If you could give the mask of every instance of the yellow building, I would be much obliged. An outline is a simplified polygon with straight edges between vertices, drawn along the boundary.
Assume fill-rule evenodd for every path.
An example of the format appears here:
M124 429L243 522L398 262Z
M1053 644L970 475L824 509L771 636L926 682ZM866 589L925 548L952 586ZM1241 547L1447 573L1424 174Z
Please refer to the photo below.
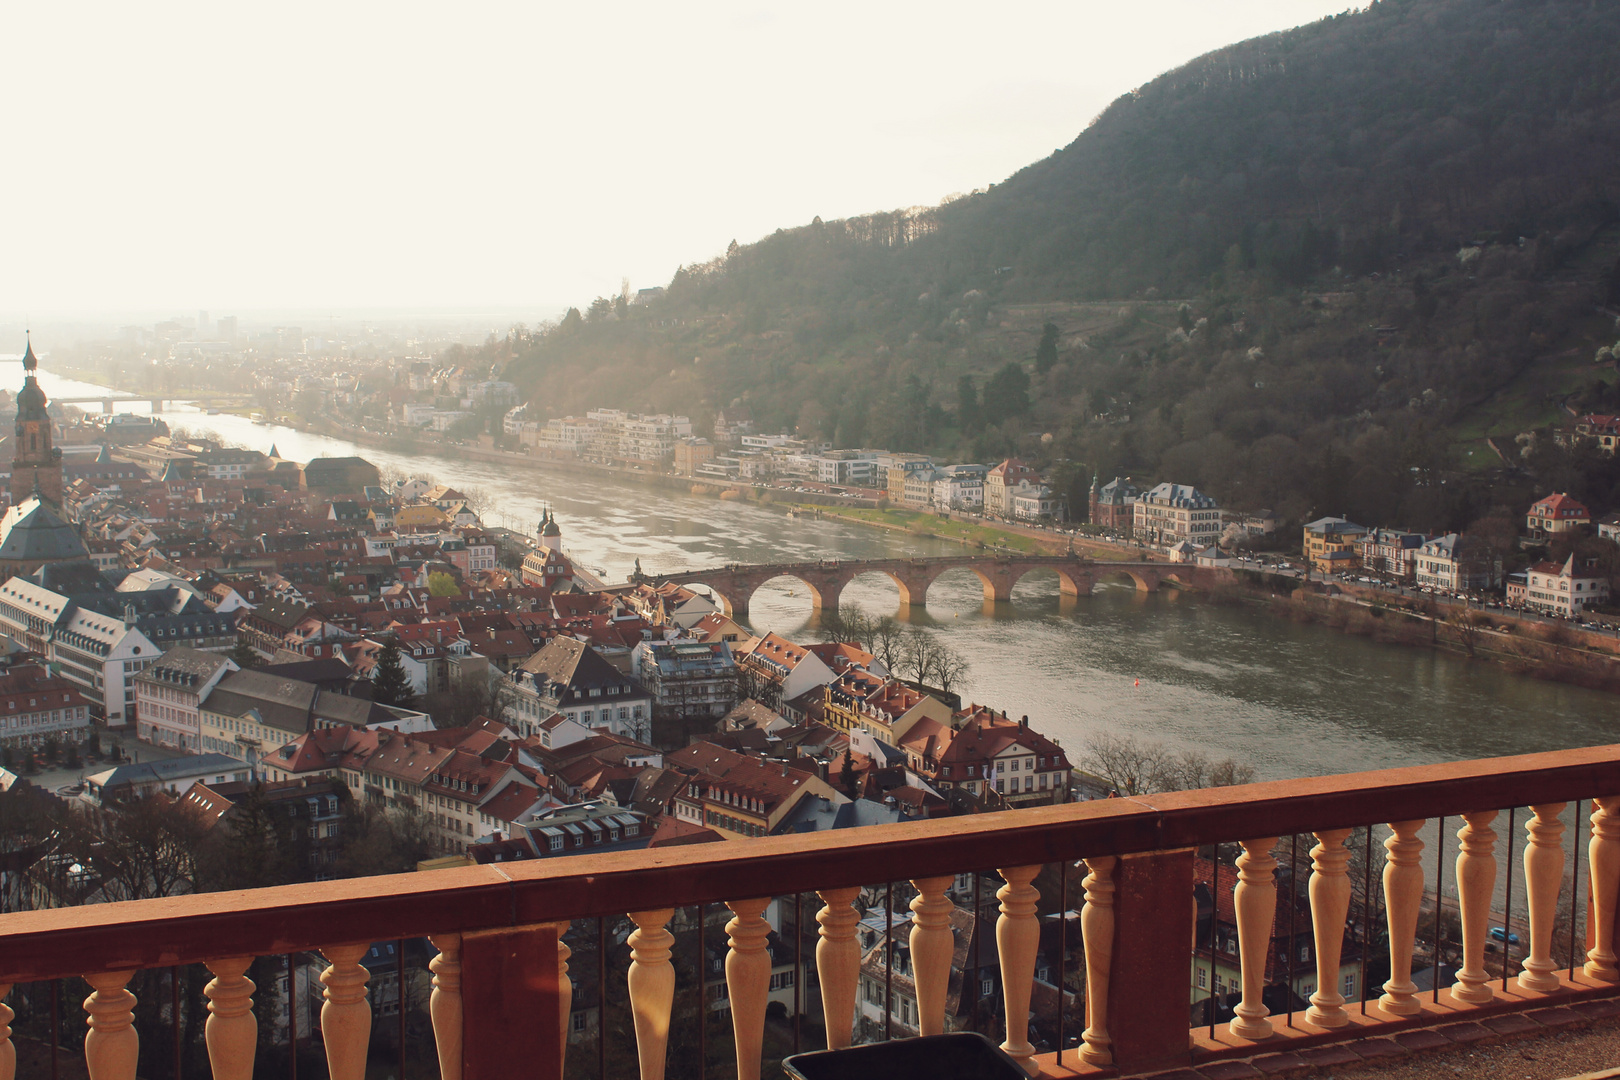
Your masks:
M406 532L442 529L450 525L451 519L443 510L431 504L425 503L403 507L394 516L394 526L396 530Z
M1339 573L1360 568L1359 543L1369 530L1342 518L1325 517L1304 525L1302 543L1303 555L1314 569L1325 574Z
M951 708L939 700L895 680L877 676L862 668L852 668L824 689L824 722L838 730L848 732L863 730L887 745L896 746L919 718L928 717L946 726L951 726L953 714Z

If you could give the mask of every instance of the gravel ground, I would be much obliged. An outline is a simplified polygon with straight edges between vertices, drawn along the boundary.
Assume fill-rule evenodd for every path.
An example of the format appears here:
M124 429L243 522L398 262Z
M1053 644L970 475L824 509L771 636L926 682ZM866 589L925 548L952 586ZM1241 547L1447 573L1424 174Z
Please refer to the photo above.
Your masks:
M1454 1076L1495 1080L1561 1080L1587 1073L1620 1068L1620 1021L1606 1021L1581 1030L1548 1033L1531 1039L1508 1041L1493 1045L1461 1047L1448 1051L1409 1058L1384 1067L1369 1065L1337 1070L1329 1074L1337 1080L1441 1080Z

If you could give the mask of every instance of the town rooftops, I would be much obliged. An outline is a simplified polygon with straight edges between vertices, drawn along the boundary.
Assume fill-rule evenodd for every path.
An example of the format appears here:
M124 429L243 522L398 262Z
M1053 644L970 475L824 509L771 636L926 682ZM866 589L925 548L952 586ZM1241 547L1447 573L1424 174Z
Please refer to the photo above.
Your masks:
M518 667L520 671L562 686L577 694L591 690L612 687L634 687L634 683L600 656L593 648L577 639L559 636L548 643Z
M385 723L399 718L398 714L377 703L325 690L312 683L249 669L228 673L200 705L204 710L217 715L240 717L254 711L262 723L297 736L317 727L328 725L366 726L375 723Z
M836 792L834 797L807 797L787 813L774 829L772 834L806 833L883 824L894 824L908 819L897 799L892 803L863 798L853 800Z
M73 708L87 704L76 685L65 679L51 675L46 667L35 664L17 664L0 675L0 719L46 710Z
M1017 480L1038 478L1038 472L1017 458L1009 458L988 470L986 475L1002 479L1007 482L1008 486L1014 486Z
M122 788L149 785L163 785L180 780L210 775L230 775L246 769L246 763L223 754L210 752L158 761L124 764L86 778L87 786L92 787L104 796Z
M693 780L701 788L711 787L735 795L757 800L761 812L768 814L802 786L808 774L788 767L786 763L749 757L709 743L699 742L690 745L666 756L667 763L673 767L694 771L702 775Z
M1158 485L1140 496L1140 501L1152 504L1189 509L1217 509L1217 501L1212 497L1190 486L1166 482Z
M194 686L206 683L224 668L229 667L235 670L236 665L226 656L185 647L175 647L165 652L158 660L135 677L134 681L152 684Z
M1309 523L1303 527L1308 532L1320 536L1341 536L1366 534L1369 530L1365 527L1358 525L1343 518L1327 516Z
M1455 556L1457 547L1461 539L1460 535L1456 533L1450 533L1434 537L1424 542L1421 547L1421 551L1426 555L1450 558Z
M0 560L33 562L88 558L88 552L76 529L59 517L44 503L37 498L30 498L7 510L0 520Z
M1562 493L1554 493L1534 503L1528 512L1533 516L1555 518L1563 520L1589 520L1590 512L1586 506L1568 494Z
M785 675L793 671L805 658L814 653L808 647L796 644L769 631L766 635L751 642L747 650L747 658L756 662L762 662Z

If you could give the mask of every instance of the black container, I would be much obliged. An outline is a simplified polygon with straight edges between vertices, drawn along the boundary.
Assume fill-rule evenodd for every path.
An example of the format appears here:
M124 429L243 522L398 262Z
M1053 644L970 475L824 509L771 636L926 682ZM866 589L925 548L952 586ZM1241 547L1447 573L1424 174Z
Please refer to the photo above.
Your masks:
M790 1056L781 1062L788 1075L799 1080L1028 1080L1027 1075L1014 1060L982 1035L966 1032L895 1040L843 1049L817 1051Z

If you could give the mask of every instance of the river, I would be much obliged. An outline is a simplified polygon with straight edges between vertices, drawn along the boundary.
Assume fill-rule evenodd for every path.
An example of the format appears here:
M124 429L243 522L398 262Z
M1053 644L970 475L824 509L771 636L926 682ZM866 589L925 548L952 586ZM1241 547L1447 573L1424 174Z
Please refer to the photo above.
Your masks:
M1170 591L1144 597L1125 585L1104 586L1080 601L1060 599L1054 574L1032 575L1019 584L1010 603L987 608L977 577L965 570L948 574L930 588L926 612L912 614L970 660L963 698L1022 715L1081 759L1088 736L1103 732L1126 733L1249 763L1263 780L1575 747L1616 741L1620 701L1610 695L1521 676L1452 655L1377 643L1314 625L1293 624L1248 607L1207 604ZM431 475L460 488L479 488L491 498L486 523L532 530L545 504L555 508L567 550L621 582L638 558L647 572L688 570L718 564L961 553L945 542L825 520L793 518L765 507L531 465L509 468L490 462L395 454L229 416L174 409L163 418L193 431L300 460L358 453L377 464ZM762 588L751 603L750 623L793 637L814 635L806 589L783 578ZM844 591L844 600L875 614L895 612L899 596L887 577L864 575ZM104 393L103 388L40 372L41 385L53 397ZM0 386L20 386L20 369L0 363Z

